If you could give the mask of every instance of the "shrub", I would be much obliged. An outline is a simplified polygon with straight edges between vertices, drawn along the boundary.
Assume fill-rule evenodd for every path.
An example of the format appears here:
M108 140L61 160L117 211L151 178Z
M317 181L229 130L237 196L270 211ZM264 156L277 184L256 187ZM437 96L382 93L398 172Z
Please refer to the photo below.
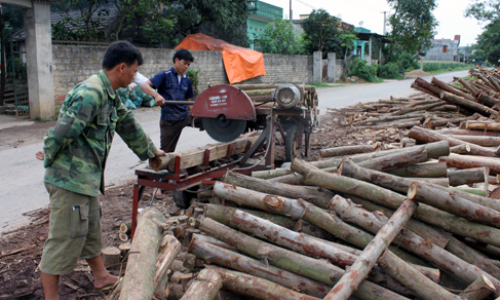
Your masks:
M418 63L412 54L405 52L396 56L396 60L398 64L401 68L405 70L409 68L417 69L419 68L419 64Z
M377 71L376 67L367 65L366 61L365 61L361 59L354 59L351 64L350 69L349 76L356 76L360 78L364 79L369 82L379 82L382 80L376 76L377 72Z
M380 67L379 70L379 76L380 78L391 79L395 79L400 77L400 69L397 63L391 62L385 65Z

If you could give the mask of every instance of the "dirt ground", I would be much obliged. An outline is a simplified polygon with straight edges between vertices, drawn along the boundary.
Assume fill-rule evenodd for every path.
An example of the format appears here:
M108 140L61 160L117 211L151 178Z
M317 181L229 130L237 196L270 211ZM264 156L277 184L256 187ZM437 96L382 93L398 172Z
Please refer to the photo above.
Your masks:
M8 233L3 233L0 239L0 300L11 299L43 299L43 293L38 265L41 257L43 245L48 233L48 223L49 208L30 213L33 219L29 225ZM133 182L124 186L107 189L106 195L100 195L103 216L102 220L103 228L103 247L116 246L122 244L118 236L118 228L121 222L131 222ZM379 136L375 138L371 135L351 134L339 124L343 121L343 116L334 112L330 112L322 117L321 124L316 130L311 139L311 154L308 160L317 160L320 149L336 146L365 143L385 140ZM104 295L94 289L92 276L85 261L79 261L78 265L72 274L61 276L60 285L60 295L62 300L77 299L104 299ZM165 214L176 215L183 213L180 209L176 207L170 194L164 194L163 198L155 200L153 204ZM141 201L140 208L149 205L154 189L146 188ZM279 161L284 158L284 147L279 147L275 158ZM393 142L396 137L386 138L386 142ZM120 270L113 270L112 273L119 275Z

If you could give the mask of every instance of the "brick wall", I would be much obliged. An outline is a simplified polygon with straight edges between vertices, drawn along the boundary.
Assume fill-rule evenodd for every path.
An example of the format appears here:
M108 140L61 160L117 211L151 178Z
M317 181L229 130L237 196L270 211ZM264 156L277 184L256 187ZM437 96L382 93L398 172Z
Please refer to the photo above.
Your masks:
M106 46L70 45L53 45L53 64L54 92L56 100L56 105L60 105L69 91L76 85L101 69L101 61L106 49ZM271 54L264 54L264 59L266 70L266 75L250 79L242 83L281 83L285 82L298 83L312 83L312 56L294 56ZM220 52L214 51L192 51L195 61L190 68L194 70L200 70L199 77L199 93L210 85L223 84L229 84ZM144 63L138 71L147 77L151 77L158 72L171 68L173 64L172 59L175 50L168 49L139 48L144 58Z

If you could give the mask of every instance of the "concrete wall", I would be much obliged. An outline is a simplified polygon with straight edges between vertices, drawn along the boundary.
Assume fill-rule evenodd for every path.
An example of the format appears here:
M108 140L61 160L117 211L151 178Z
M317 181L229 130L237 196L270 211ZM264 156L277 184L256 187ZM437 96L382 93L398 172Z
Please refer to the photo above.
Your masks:
M76 85L101 69L101 63L106 47L102 46L53 45L53 66L54 92L56 100L56 105L60 105L69 91ZM266 75L250 79L242 83L312 83L313 62L312 56L295 56L271 54L264 54L264 59L266 70ZM198 88L200 93L210 85L223 84L229 83L224 67L221 52L213 51L192 51L195 61L189 69L200 70ZM144 64L138 70L148 78L163 70L169 69L173 66L172 59L175 50L167 49L140 48L144 58Z
M432 48L427 51L424 60L429 61L453 61L458 59L458 50L459 42L455 40L434 40ZM444 46L447 46L447 51L443 52Z

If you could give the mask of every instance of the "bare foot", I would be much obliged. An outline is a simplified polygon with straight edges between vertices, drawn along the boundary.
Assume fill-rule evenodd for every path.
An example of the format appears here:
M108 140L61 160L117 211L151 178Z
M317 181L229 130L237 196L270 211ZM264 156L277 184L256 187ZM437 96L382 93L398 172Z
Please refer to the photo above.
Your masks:
M94 286L97 289L102 289L102 288L114 285L118 280L118 277L112 275L108 273L106 277L97 279L95 277Z

